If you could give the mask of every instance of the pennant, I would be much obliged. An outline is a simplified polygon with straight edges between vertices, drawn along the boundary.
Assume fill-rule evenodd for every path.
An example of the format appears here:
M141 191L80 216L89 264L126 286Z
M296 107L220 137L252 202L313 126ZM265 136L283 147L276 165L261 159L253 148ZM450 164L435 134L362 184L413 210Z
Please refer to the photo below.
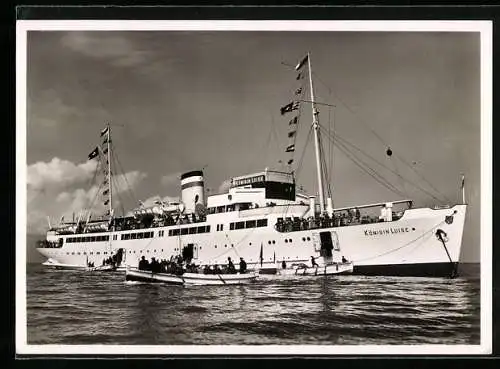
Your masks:
M296 95L300 95L302 92L303 90L301 86L300 88L298 88L295 92Z
M296 71L297 69L297 71L303 67L304 65L308 60L308 53L297 65L295 68Z
M289 125L297 124L298 120L298 117L297 116L293 118L289 121Z
M296 132L297 131L290 131L288 134L288 138L291 138L295 136Z
M461 187L463 190L465 183L465 177L463 174L462 177Z
M286 152L294 152L295 150L295 145L293 144L288 146L287 145Z
M109 203L109 199L105 201L104 204L104 205L108 205ZM109 214L108 213L108 215L109 215Z
M299 102L293 101L288 104L280 108L281 115L283 115L288 112L290 112L299 108L300 104Z
M108 149L106 146L103 150L103 152L105 155L108 151Z
M109 127L107 127L101 131L101 137L108 133L109 131Z
M304 78L304 74L301 72L299 73L298 74L296 78L296 80L299 80Z
M291 165L292 164L294 160L293 159L289 159L291 160L288 160L288 165Z
M103 191L103 195L107 195L109 193L109 189L107 189Z
M99 150L97 146L88 156L88 160L92 160L94 158L98 156L99 152Z

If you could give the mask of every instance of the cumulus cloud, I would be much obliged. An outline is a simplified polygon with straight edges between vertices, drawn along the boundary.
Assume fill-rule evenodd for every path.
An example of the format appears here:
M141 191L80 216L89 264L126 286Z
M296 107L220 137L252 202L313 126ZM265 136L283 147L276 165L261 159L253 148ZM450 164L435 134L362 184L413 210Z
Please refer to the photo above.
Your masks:
M56 191L80 184L91 179L96 169L97 163L96 161L89 161L79 164L75 164L69 161L55 157L49 162L38 162L28 166L27 175L27 182L28 188L35 190L44 190L48 188Z
M67 220L72 218L73 214L77 215L82 210L91 208L94 214L104 214L106 207L103 200L102 192L96 184L91 185L90 181L94 177L97 161L89 161L79 164L57 158L53 158L50 162L38 162L28 166L27 185L28 196L27 223L28 233L44 233L47 229L47 215L54 221L58 221L62 215ZM130 189L136 188L147 175L141 171L132 171L114 177L114 184L113 188L115 195ZM114 205L119 206L119 198L114 197Z
M97 32L69 32L61 38L62 45L74 51L96 59L104 60L117 67L134 67L143 64L148 60L149 52L141 50L139 46L133 43L128 39L112 32L111 33Z

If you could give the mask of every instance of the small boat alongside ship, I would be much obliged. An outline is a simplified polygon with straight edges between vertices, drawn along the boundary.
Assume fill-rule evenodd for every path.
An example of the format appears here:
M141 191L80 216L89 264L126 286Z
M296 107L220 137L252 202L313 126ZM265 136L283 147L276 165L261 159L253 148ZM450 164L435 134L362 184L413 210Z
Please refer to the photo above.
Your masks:
M112 182L116 173L111 170L113 148L109 123L100 133L102 143L89 154L88 159L97 161L96 176L105 175L101 182L95 184L99 191L98 196L107 208L106 213L92 220L93 215L89 209L71 222L50 227L43 244L36 249L49 260L44 265L73 268L86 268L89 262L99 265L109 257L120 255L119 270L128 267L126 276L152 278L146 273L133 269L141 257L167 259L174 255L180 255L199 264L223 264L228 256L235 258L244 257L250 271L279 274L277 263L284 261L289 264L307 264L311 254L323 265L323 275L337 274L337 267L342 271L365 275L428 276L432 277L455 276L457 272L467 206L463 195L461 204L432 207L415 207L412 199L393 200L335 208L321 137L325 137L335 144L348 144L319 124L319 114L313 86L310 53L295 66L297 84L292 102L280 108L281 116L293 113L292 119L286 122L289 141L285 151L290 156L287 171L267 169L263 171L230 178L230 188L222 193L207 195L203 170L189 170L180 176L181 199L177 202L167 202L160 199L152 205L143 205L119 216L114 213ZM299 191L294 164L295 140L304 103L311 103L312 119L317 175L317 197ZM299 274L321 273L321 267L313 271L309 266L291 269ZM217 281L214 277L196 276L195 280ZM371 173L373 177L390 189L395 188ZM161 276L178 282L180 277ZM309 87L303 81L306 74L309 78ZM342 263L344 256L353 263ZM306 90L310 91L308 101L304 95ZM387 155L392 156L392 150L388 147ZM464 190L464 181L462 176L462 194Z
M235 285L248 284L254 282L258 277L258 273L253 272L247 273L237 273L231 274L227 273L215 274L210 274L186 272L177 274L169 273L158 273L147 270L141 270L138 268L127 266L125 280L130 281L152 283L163 283L173 285Z
M303 263L296 264L292 264L291 268L280 269L276 270L278 275L282 275L307 276L323 276L338 275L353 274L354 266L352 262L345 262L343 263L332 263L321 265L313 266L309 266Z

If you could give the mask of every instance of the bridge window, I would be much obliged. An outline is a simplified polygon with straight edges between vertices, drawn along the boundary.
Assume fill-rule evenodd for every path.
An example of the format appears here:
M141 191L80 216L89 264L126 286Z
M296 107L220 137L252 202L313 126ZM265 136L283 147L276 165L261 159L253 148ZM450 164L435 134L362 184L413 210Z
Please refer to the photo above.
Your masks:
M245 222L236 222L235 224L235 228L236 230L241 229L243 229L245 226Z
M182 230L181 228L181 233L179 234L184 235L188 234L189 229L187 228L183 228Z
M132 233L130 236L131 239L136 239L137 238L137 234L136 233Z
M218 213L222 213L225 212L225 206L219 206L216 208L216 212Z
M230 230L234 230L234 227L235 223L230 223Z
M189 234L196 234L197 232L197 227L193 227L189 228Z

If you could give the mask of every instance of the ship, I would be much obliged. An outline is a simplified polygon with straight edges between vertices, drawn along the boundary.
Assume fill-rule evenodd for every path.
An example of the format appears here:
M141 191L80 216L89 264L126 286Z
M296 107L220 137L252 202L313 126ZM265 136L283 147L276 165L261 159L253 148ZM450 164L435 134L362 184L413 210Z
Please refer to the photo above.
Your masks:
M293 155L301 106L310 104L312 115L310 128L313 133L317 174L317 191L314 196L299 190L293 170L277 170L266 168L259 172L230 177L230 187L222 193L207 195L203 169L188 170L180 176L180 200L171 202L159 200L152 206L140 206L121 216L114 215L111 160L112 144L110 123L99 133L103 142L88 155L88 160L97 160L104 176L100 189L107 211L99 219L91 219L91 213L81 214L73 222L61 222L48 230L45 238L36 249L48 260L43 264L60 268L84 268L90 265L105 265L109 263L118 263L119 268L136 267L142 257L169 260L178 255L199 265L224 265L229 257L235 260L245 259L249 270L272 274L278 272L282 264L308 264L312 256L326 266L347 260L353 264L353 274L376 276L400 276L453 277L457 276L467 205L464 198L461 204L427 207L415 207L412 199L399 199L339 208L333 208L331 189L326 171L322 135L326 134L319 121L319 102L315 101L310 52L293 69L297 74L297 82L307 77L303 85L294 91L294 100L280 108L281 115L296 114L289 122L289 143L285 151Z

